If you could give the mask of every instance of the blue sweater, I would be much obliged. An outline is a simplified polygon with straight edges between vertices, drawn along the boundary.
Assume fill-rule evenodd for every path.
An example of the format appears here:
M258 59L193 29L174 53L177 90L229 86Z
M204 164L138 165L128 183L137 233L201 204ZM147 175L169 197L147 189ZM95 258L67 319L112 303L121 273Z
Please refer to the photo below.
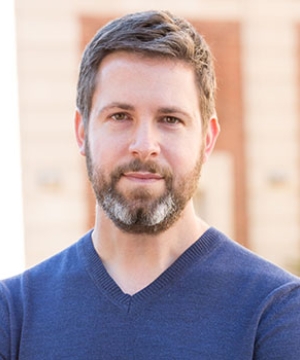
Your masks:
M0 282L0 359L38 359L74 359L170 360L174 359L229 360L265 359L272 360L300 360L300 280L260 258L229 239L215 229L211 228L183 254L178 260L150 285L133 296L123 293L106 271L93 247L90 233L66 250L20 275Z

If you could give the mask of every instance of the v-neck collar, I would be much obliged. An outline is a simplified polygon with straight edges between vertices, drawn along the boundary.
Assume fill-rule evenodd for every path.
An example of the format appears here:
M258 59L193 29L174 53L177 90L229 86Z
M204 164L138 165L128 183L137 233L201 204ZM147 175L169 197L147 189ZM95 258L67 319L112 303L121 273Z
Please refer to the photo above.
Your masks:
M78 243L79 256L92 280L101 293L107 297L117 306L127 312L131 312L135 308L143 304L170 286L196 261L200 261L218 245L219 232L211 227L193 244L168 268L157 278L149 285L133 295L125 294L108 273L105 268L93 245L91 234L92 230L83 237Z

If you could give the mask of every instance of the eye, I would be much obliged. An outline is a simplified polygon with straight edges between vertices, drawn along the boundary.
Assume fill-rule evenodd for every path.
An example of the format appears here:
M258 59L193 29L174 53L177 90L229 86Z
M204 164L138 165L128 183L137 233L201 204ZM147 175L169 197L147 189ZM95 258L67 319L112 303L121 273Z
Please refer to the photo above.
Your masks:
M167 124L173 125L181 123L181 120L179 118L172 116L166 116L162 118L162 122L166 123Z
M121 112L120 113L116 113L112 115L111 114L111 118L117 121L121 121L128 120L129 118L128 114Z

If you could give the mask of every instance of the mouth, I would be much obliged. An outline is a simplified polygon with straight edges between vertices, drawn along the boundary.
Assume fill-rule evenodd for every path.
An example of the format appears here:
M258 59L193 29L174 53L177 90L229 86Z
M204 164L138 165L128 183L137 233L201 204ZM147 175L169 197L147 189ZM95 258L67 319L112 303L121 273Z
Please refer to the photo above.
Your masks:
M123 177L129 180L143 183L147 183L159 181L164 179L160 174L147 172L142 172L138 171L140 172L127 172L123 174Z

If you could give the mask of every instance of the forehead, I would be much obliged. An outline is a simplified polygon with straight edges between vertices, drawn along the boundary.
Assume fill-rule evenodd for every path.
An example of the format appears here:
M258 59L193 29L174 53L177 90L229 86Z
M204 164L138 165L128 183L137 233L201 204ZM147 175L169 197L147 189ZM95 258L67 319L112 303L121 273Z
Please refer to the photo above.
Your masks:
M170 91L176 87L179 93L181 89L184 86L192 91L198 92L194 67L185 61L162 56L151 56L147 54L122 51L116 51L106 56L102 61L98 69L95 84L96 91L101 89L103 93L109 90L114 85L116 86L115 91L119 90L118 85L121 81L124 87L128 88L139 85L144 89L146 81L148 90L156 85L161 87L161 93L166 87Z
M115 51L105 56L101 62L98 68L98 75L110 64L114 63L114 64L119 66L121 65L124 67L127 62L131 67L133 63L135 66L140 65L147 67L160 67L158 66L179 67L184 68L189 71L194 72L194 70L191 64L183 60L169 57L158 54L145 53L141 52L123 51Z

